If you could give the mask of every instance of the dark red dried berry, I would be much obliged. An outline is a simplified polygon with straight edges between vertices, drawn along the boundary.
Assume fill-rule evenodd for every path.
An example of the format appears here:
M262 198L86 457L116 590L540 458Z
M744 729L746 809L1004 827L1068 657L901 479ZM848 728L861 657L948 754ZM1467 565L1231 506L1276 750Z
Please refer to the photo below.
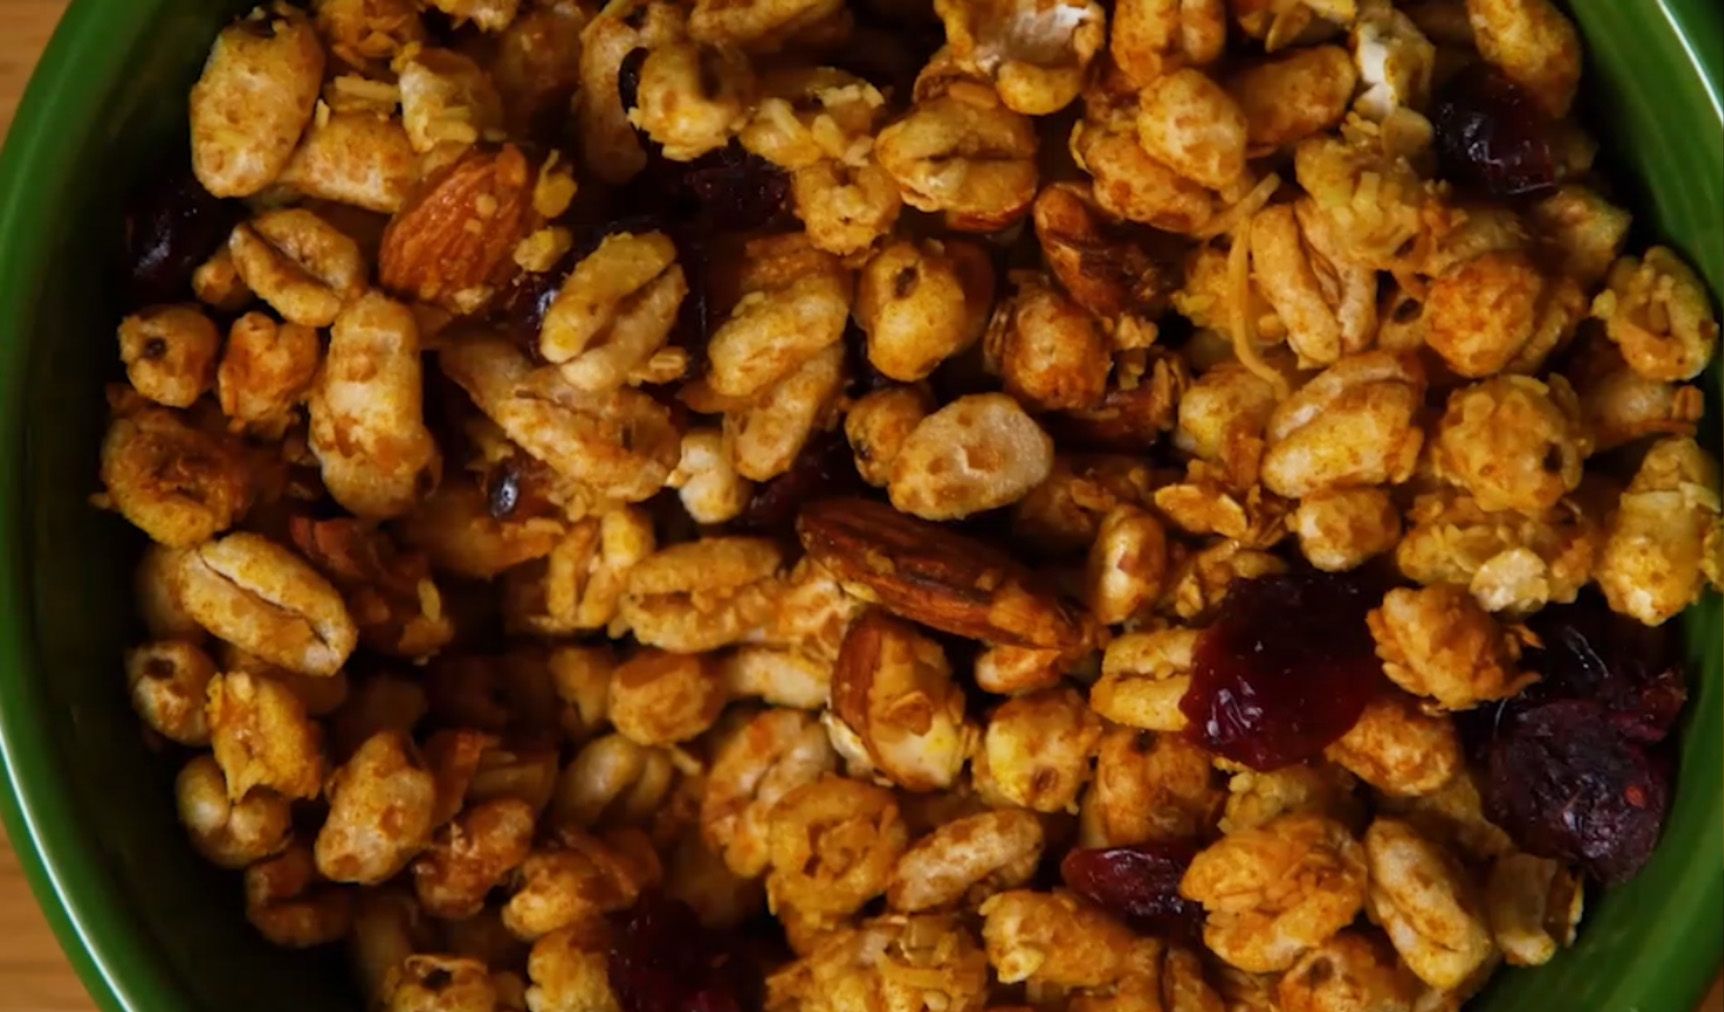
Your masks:
M1669 799L1669 766L1619 731L1598 702L1566 699L1507 716L1498 726L1488 752L1488 774L1482 791L1486 814L1528 852L1573 863L1607 886L1631 879L1649 859L1658 842Z
M546 272L519 272L497 303L496 318L512 341L531 357L538 359L539 336L545 316L577 261L572 251Z
M1215 622L1201 635L1195 653L1191 684L1179 706L1190 722L1189 735L1205 748L1257 770L1268 771L1314 757L1353 726L1367 703L1383 685L1382 671L1364 616L1381 599L1377 589L1356 578L1322 573L1294 573L1234 582Z
M862 487L849 444L841 432L816 432L785 473L757 487L744 511L736 518L735 525L740 530L765 534L781 533L787 530L804 504L815 499L845 495Z
M124 244L130 294L135 301L147 303L175 301L189 296L192 273L222 246L240 215L239 204L213 197L190 172L180 172L146 187L134 197L125 217Z
M700 219L707 231L748 231L765 227L785 215L790 189L789 176L774 164L733 144L688 163L679 183L698 205Z
M692 910L683 903L649 894L616 921L608 962L608 978L621 1012L739 1012L760 1007L760 973L735 945L701 926Z
M1589 595L1572 604L1546 607L1528 622L1543 647L1529 654L1528 661L1542 676L1515 704L1526 706L1562 699L1594 700L1604 708L1611 723L1626 736L1642 742L1659 742L1668 735L1688 698L1684 672L1674 657L1668 629L1648 627L1611 611L1597 595Z
M1531 96L1489 65L1481 63L1462 71L1434 98L1431 116L1441 174L1452 182L1504 197L1537 192L1554 186L1559 177L1553 121L1538 106Z
M1191 843L1159 842L1112 848L1078 848L1067 853L1059 868L1064 885L1111 913L1142 929L1193 935L1201 922L1202 907L1179 894L1179 883L1197 850Z

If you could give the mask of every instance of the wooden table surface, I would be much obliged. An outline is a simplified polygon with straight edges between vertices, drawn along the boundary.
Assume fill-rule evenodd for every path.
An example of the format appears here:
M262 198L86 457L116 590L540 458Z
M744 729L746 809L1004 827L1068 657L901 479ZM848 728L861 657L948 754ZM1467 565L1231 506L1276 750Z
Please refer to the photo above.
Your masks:
M94 1007L63 957L36 906L16 860L0 831L0 1012L86 1012ZM28 75L68 0L0 0L0 137L6 133ZM1724 980L1702 1006L1701 1012L1724 1012Z

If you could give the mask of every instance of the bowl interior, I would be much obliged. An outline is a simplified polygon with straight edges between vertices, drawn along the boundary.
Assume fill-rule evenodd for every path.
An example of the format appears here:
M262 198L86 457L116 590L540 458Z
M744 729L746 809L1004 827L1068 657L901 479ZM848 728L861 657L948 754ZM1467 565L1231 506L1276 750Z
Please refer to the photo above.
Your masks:
M288 954L269 948L245 925L237 876L206 867L186 846L170 802L177 757L146 748L125 697L118 657L137 630L129 604L129 572L140 543L121 521L88 507L104 413L100 386L116 375L112 331L121 308L113 284L121 197L156 165L183 162L185 96L216 29L250 0L77 0L44 60L0 162L0 467L5 468L0 521L0 742L12 791L0 798L9 831L62 942L97 1000L107 1008L295 1010L360 1007L339 953ZM1590 903L1580 943L1542 969L1502 974L1478 1007L1493 1012L1536 1008L1682 1010L1694 1007L1724 948L1724 652L1719 598L1712 594L1684 620L1695 686L1684 728L1676 796L1663 845L1639 879ZM1608 168L1639 215L1640 242L1660 236L1693 260L1715 293L1724 292L1724 127L1724 21L1712 0L1573 0L1589 49L1588 121L1603 144ZM1718 452L1719 363L1708 374L1707 446Z

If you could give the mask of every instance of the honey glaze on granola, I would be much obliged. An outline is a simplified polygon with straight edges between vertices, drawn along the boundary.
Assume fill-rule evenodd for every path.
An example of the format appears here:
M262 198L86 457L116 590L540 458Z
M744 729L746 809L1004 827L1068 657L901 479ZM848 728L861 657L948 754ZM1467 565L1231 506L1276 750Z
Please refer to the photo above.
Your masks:
M1460 1009L1503 966L1539 966L1584 932L1588 893L1632 878L1659 843L1687 679L1661 638L1724 574L1717 460L1694 439L1719 332L1714 304L1680 253L1637 245L1574 103L1583 62L1576 28L1547 0L316 0L259 7L219 32L187 107L191 152L142 187L125 220L127 297L95 499L149 536L134 579L144 637L120 663L145 736L180 762L172 800L194 852L236 876L231 902L274 945L346 947L367 1007L399 1012L915 1012L1431 1012Z

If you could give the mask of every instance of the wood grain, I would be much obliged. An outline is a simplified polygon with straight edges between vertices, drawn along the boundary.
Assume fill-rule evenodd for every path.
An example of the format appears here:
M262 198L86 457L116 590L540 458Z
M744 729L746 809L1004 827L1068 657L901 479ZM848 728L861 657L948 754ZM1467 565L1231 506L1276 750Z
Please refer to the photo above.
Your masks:
M0 829L0 1012L90 1012L94 1007L65 960L34 901L18 863ZM28 76L68 0L0 0L0 137L8 130ZM1702 1005L1700 1012L1724 1012L1724 979Z

